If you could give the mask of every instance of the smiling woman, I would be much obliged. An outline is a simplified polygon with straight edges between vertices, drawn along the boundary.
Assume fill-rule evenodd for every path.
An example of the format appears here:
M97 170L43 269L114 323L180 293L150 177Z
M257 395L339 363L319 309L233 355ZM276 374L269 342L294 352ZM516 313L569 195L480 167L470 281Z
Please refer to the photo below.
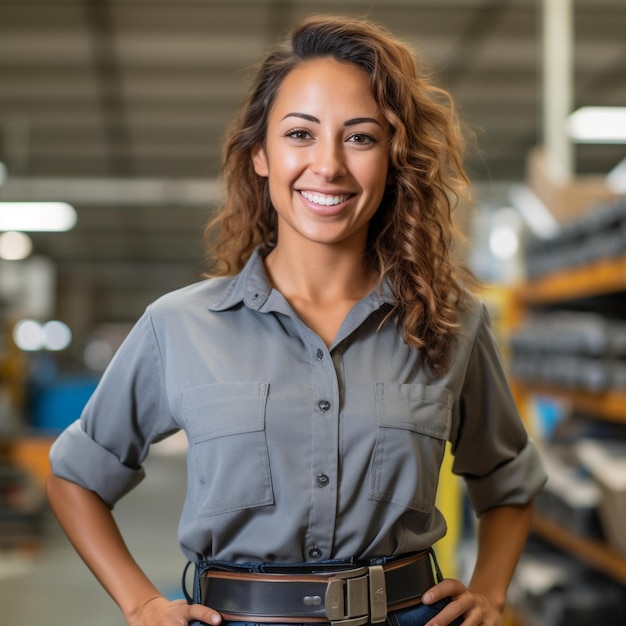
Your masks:
M266 269L274 287L284 294L300 316L330 345L351 307L374 287L378 275L372 267L362 267L370 221L380 206L386 187L389 165L389 128L372 94L366 73L355 65L324 57L303 63L290 72L281 85L269 116L265 141L253 147L252 158L256 174L267 179L270 199L277 218L277 244L265 259ZM320 280L321 274L333 267L334 281ZM305 266L299 267L294 259L306 259ZM311 268L313 260L318 267L315 272Z
M366 21L318 16L303 21L262 60L248 96L226 139L223 170L227 195L223 210L208 230L214 276L164 296L150 306L115 355L81 418L61 435L51 451L50 503L73 544L121 609L130 626L229 624L385 623L391 626L499 625L507 588L529 529L532 500L545 480L538 454L517 413L484 306L468 291L474 280L449 254L455 235L451 214L466 177L462 167L462 144L450 97L421 75L410 50L384 30ZM193 589L186 602L163 597L128 552L109 509L143 478L142 464L152 444L182 429L189 442L186 500L179 527L180 548L195 567ZM476 567L469 584L441 576L432 547L447 531L435 499L446 441L454 451L453 471L464 477L473 507L481 519Z
M333 253L337 254L338 245L352 245L350 239L357 238L359 249L364 249L369 221L380 205L385 189L389 164L388 131L386 123L372 95L366 73L352 64L338 62L331 58L322 58L304 63L292 71L282 83L269 116L265 142L253 149L252 155L256 174L267 178L271 202L277 214L278 246L269 256L275 255L285 246L301 246L311 242L333 244ZM315 248L317 254L324 252Z

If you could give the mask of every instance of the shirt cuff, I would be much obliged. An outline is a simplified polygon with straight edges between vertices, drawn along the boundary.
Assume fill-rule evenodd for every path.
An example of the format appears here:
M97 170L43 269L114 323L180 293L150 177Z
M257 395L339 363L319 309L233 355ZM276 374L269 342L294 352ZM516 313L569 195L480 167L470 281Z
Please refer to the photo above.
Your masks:
M132 468L122 464L118 457L100 445L85 433L79 419L66 429L54 443L50 451L50 461L52 472L57 476L77 484L96 493L112 508L117 501L136 486L145 476L144 468Z
M470 503L478 516L488 509L498 506L515 505L522 505L528 503L542 490L547 478L539 452L534 443L529 439L526 445L516 457L502 465L489 474L483 477L465 477Z

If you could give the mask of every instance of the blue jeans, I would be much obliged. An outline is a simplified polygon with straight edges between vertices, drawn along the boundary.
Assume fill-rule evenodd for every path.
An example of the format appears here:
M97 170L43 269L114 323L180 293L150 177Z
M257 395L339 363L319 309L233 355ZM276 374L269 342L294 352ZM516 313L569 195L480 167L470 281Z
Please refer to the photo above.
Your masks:
M421 604L398 611L392 612L387 615L386 626L422 626L435 616L451 601L447 598L430 605ZM451 626L460 626L462 619L460 618L452 622Z
M389 613L384 626L424 626L428 621L434 617L448 604L449 600L445 599L438 602L432 605L425 605L421 604L394 612ZM223 621L222 626L312 626L311 623L305 624L257 624L249 622L233 622ZM458 626L462 623L462 619L457 619L450 626ZM200 622L190 622L190 626L205 626Z
M450 600L446 598L430 605L421 604L388 613L384 626L423 626L446 606ZM232 621L223 620L222 626L311 626L310 623L295 624L273 623L263 623ZM194 579L193 597L187 593L184 582L185 576L183 574L183 590L189 603L200 603L200 588L197 570ZM434 566L439 581L443 578L433 552L431 552ZM187 626L205 626L204 622L193 621ZM459 618L450 624L450 626L460 626L463 620ZM379 559L378 563L385 563L388 559ZM324 563L333 564L339 561L329 561ZM218 566L226 564L213 563ZM261 565L259 569L264 569Z

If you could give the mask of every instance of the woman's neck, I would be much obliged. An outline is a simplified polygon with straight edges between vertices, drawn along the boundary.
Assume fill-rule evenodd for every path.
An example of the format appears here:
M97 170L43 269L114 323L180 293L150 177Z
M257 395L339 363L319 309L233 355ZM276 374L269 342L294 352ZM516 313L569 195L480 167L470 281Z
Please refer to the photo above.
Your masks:
M321 304L341 299L358 300L371 291L376 281L375 273L366 260L363 248L357 250L339 246L329 246L311 242L300 246L295 250L287 244L282 246L279 242L265 259L265 266L272 285L289 300L293 298L313 304Z
M374 287L376 279L375 271L367 269L367 265L363 254L350 253L346 250L312 244L303 246L296 252L290 252L287 247L276 246L265 259L265 266L272 285L281 293L304 323L320 337L328 347L332 345L346 317L354 305Z

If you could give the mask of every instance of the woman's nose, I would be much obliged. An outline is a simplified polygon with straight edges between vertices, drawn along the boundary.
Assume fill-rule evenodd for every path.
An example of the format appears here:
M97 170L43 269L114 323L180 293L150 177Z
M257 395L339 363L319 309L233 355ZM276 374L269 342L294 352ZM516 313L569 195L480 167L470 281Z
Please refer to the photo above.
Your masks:
M317 145L315 151L312 166L313 172L327 180L333 180L346 174L346 168L343 150L343 145L335 141L320 141Z

